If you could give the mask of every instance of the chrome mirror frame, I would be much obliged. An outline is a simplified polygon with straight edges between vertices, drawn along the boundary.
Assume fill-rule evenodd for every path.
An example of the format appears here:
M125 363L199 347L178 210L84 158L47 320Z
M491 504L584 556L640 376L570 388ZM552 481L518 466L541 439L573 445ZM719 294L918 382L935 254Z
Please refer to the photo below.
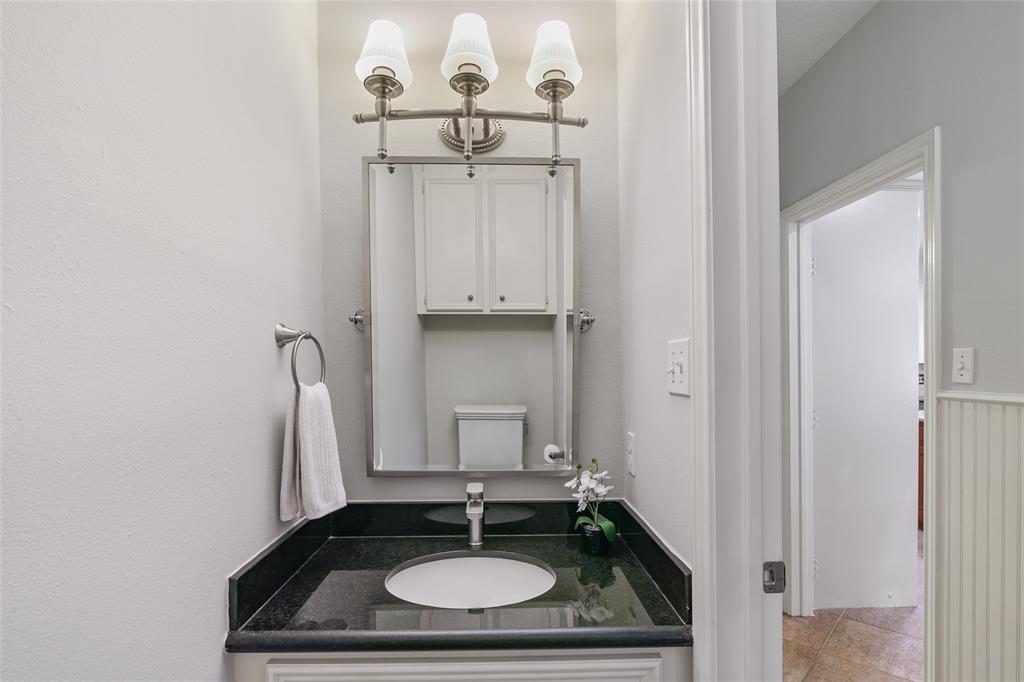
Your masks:
M582 326L580 289L581 197L580 159L576 158L562 158L556 165L573 169L573 294L572 356L571 389L571 441L564 465L547 469L497 470L478 471L453 469L432 471L426 470L383 470L374 468L375 443L373 417L373 341L374 327L372 318L371 263L370 178L371 166L391 166L400 164L465 165L465 160L455 157L410 156L379 158L375 156L364 156L361 161L362 191L363 277L362 299L357 311L348 317L354 323L353 332L360 331L364 337L364 375L366 474L370 477L510 478L533 477L565 477L573 468L581 450L579 427L580 335ZM474 165L529 165L549 169L553 163L547 156L473 159Z

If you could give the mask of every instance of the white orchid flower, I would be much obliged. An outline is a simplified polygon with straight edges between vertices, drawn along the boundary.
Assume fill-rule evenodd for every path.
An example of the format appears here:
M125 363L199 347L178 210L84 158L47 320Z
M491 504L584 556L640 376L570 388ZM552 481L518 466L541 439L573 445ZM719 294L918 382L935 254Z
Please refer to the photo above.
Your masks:
M595 471L599 468L596 460L592 460L592 464L584 469L581 465L577 465L575 476L563 485L574 491L570 494L577 502L577 514L588 511L591 517L580 517L577 521L577 525L582 522L592 525L598 525L607 520L599 513L599 506L607 494L614 486L605 484L611 477L607 470ZM597 620L609 617L603 613L595 614Z

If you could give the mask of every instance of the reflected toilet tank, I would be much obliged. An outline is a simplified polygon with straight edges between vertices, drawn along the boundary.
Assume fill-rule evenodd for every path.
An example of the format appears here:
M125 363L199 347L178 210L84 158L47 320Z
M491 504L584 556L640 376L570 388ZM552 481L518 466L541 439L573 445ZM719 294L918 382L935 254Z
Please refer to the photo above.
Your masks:
M527 409L525 405L495 405L467 404L454 406L454 412L458 424L459 444L459 468L463 470L484 469L513 470L523 469L523 448Z

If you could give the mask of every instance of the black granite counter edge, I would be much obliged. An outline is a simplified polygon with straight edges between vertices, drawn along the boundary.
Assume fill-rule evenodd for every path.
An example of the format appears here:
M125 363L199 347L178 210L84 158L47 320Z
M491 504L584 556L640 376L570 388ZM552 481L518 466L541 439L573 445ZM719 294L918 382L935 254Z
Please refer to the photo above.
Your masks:
M266 548L229 577L229 626L232 631L238 629L318 550L326 543L330 536L330 523L328 517L302 521L286 531Z
M225 642L225 651L233 653L260 652L404 651L443 650L521 649L621 648L634 647L690 647L694 643L689 625L672 626L559 629L407 631L230 631Z
M643 520L639 514L626 500L617 500L613 508L617 515L612 519L616 524L620 536L640 562L684 622L692 625L692 572L689 566L665 546L661 539Z

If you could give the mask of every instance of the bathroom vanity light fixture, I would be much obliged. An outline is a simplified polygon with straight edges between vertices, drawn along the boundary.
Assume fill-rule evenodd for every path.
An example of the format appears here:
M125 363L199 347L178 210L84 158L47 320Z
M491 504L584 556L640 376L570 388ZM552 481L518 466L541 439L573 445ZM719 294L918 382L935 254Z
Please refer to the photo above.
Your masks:
M562 102L572 94L582 78L582 69L577 59L568 25L561 21L547 21L538 28L531 61L526 74L527 83L547 105L546 112L524 112L478 108L477 100L498 77L499 72L484 19L477 14L465 13L455 17L441 69L450 86L461 98L461 106L450 109L392 109L392 100L400 96L412 83L412 71L409 65L401 29L391 21L377 20L370 25L362 52L355 66L356 75L374 99L374 113L357 113L352 117L356 123L378 122L379 136L377 157L387 159L387 121L426 119L441 119L439 134L446 145L462 152L465 161L470 161L474 153L490 151L501 144L505 135L502 119L549 124L552 132L551 175L561 159L559 148L559 129L562 124L583 128L589 123L585 117L565 116Z

